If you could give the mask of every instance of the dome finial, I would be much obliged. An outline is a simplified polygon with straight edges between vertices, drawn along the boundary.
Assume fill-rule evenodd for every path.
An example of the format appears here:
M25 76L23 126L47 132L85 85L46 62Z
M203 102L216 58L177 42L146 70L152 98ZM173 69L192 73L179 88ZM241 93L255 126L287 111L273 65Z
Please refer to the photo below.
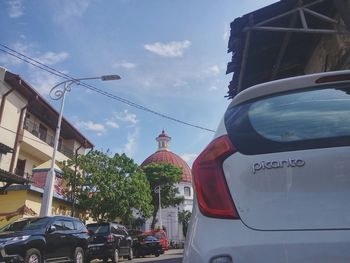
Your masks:
M156 140L158 143L158 150L169 150L169 141L171 140L171 136L170 138L165 132L164 129L163 129L161 134L156 138Z

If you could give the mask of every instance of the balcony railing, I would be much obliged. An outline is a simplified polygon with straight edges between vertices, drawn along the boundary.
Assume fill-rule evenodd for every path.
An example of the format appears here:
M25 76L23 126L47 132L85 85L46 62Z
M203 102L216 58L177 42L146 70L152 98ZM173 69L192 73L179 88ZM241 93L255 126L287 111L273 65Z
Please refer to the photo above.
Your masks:
M31 181L32 179L32 174L28 173L29 172L24 172L24 171L17 168L15 168L15 174Z
M25 119L24 124L24 129L25 129L36 137L48 144L52 147L54 146L54 136L50 135L48 135L46 131L41 133L39 127L39 123L33 121L29 119ZM59 143L58 147L58 151L69 157L69 158L73 158L74 154L74 149L63 144L64 143Z

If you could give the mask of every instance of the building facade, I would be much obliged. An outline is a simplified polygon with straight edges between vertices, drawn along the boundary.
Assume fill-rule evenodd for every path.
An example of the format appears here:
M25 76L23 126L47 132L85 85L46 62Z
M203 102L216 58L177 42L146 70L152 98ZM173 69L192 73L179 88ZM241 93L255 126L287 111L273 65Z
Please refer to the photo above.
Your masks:
M44 98L21 77L0 67L0 144L7 146L11 151L0 155L0 170L10 176L27 179L23 184L9 183L0 177L0 227L18 218L25 216L39 215L46 176L50 166L54 139L59 114ZM60 162L70 159L75 155L84 154L86 150L93 147L92 143L66 120L62 118L61 133L56 158L57 162L55 167L56 177L52 213L70 215L72 204L70 198L62 192L66 185L62 179L62 172L58 166Z
M160 221L164 227L165 227L169 241L172 241L176 243L180 243L184 242L185 238L182 228L181 224L178 218L178 213L182 211L192 211L193 205L193 199L194 195L193 191L191 170L187 163L179 156L171 151L169 147L169 143L172 139L164 131L155 139L158 143L158 150L147 158L144 161L141 166L144 166L153 163L169 163L182 169L182 178L181 182L177 184L178 191L180 196L184 197L184 202L176 207L172 207L162 208L161 213L161 221L160 218L160 213L159 210L157 216L158 220L158 226ZM151 219L147 219L145 226L146 231L150 230L151 223Z

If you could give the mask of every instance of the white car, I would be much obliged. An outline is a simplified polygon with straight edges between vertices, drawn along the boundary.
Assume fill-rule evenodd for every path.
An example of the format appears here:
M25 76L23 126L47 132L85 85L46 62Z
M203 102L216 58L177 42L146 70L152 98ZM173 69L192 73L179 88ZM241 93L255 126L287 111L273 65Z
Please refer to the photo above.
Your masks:
M198 157L193 165L193 176L196 193L196 198L185 247L183 263L294 263L350 262L350 71L338 71L290 78L257 85L241 92L232 100L221 122L213 140Z

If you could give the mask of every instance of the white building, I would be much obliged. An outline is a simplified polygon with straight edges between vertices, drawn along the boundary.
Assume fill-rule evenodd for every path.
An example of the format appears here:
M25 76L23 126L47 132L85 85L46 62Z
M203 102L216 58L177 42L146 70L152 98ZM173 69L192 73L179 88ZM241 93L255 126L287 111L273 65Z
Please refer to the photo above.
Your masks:
M178 155L170 151L169 147L169 143L171 139L163 130L162 133L155 139L158 143L158 150L147 158L142 164L142 167L151 163L169 163L182 169L183 173L182 176L182 180L177 186L179 191L179 195L184 197L184 202L177 207L162 208L161 212L162 220L159 219L159 210L157 215L158 221L158 226L159 224L160 220L165 228L166 228L169 241L182 242L186 239L182 231L182 227L178 219L178 212L186 210L187 211L192 211L193 203L193 194L192 179L191 170L187 163ZM151 220L152 219L147 219L145 227L145 231L150 230Z

